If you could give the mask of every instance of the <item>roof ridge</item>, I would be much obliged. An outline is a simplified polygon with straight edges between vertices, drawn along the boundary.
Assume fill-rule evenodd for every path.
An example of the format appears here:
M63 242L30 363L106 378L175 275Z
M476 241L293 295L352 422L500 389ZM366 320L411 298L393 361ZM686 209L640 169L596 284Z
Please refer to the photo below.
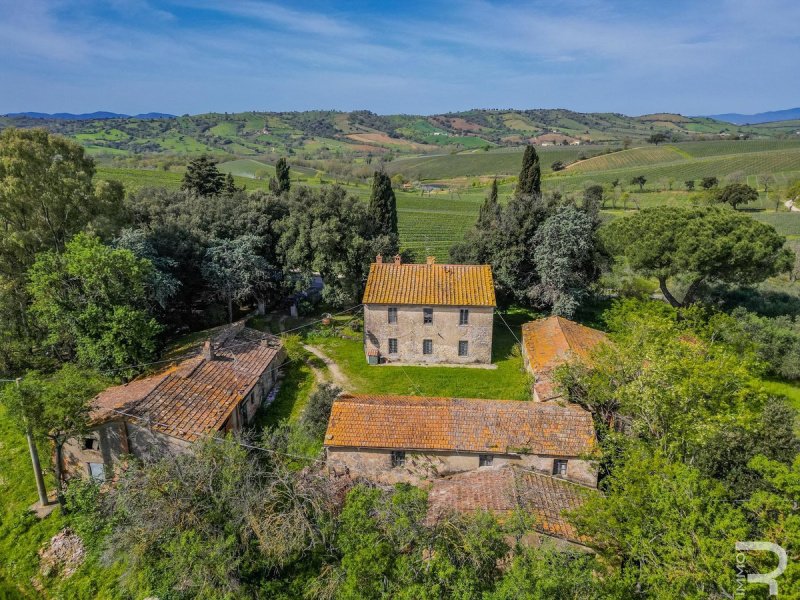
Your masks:
M596 487L586 484L551 475L518 465L503 465L506 467L539 477L544 478L550 481L571 485L601 493Z

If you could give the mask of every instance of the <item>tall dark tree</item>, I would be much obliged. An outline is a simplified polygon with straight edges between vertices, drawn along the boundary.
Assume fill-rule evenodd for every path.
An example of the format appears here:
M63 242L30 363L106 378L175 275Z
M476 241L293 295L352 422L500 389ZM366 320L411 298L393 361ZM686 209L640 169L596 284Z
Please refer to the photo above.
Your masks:
M499 219L501 210L498 201L498 188L497 179L495 178L489 193L480 209L477 225L478 229L487 229L496 224Z
M224 192L229 195L234 194L237 190L233 176L230 172L225 175L224 186Z
M290 190L290 167L285 158L281 157L276 164L276 170L275 185L273 191L279 194L284 194Z
M223 174L218 169L216 164L213 159L205 155L191 161L188 165L182 184L181 188L199 196L216 196L223 191L225 182Z
M516 191L516 196L531 195L541 195L541 170L539 158L534 145L527 145L523 156L522 167L518 180Z
M381 171L375 171L373 178L373 183L369 206L370 215L373 221L376 225L378 235L397 235L398 231L397 218L396 198L392 186L390 177L385 173Z

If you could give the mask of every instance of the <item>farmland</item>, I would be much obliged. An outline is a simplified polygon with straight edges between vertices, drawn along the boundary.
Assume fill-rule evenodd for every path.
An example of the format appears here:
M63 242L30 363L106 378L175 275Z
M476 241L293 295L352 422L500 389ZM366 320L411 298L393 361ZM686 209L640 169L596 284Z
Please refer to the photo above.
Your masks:
M685 205L694 201L693 194L685 190L684 181L714 175L723 182L731 175L760 188L759 201L745 208L754 218L772 225L782 234L795 238L800 237L800 214L787 212L781 204L775 210L781 187L800 176L800 142L791 140L717 140L639 147L611 152L599 146L544 147L539 150L544 175L543 184L545 191L559 190L566 195L579 196L588 184L602 184L606 189L605 211L609 217L620 216L627 210L660 205ZM512 193L522 154L522 149L494 149L411 157L399 157L383 165L388 173L413 181L437 182L439 191L424 193L417 187L409 191L397 190L398 224L402 247L418 256L434 255L443 261L453 243L460 241L474 222L492 176L500 177L500 199L503 203ZM182 168L178 166L170 170L121 168L100 164L97 174L103 178L120 180L129 190L144 186L163 186L175 189L181 185ZM263 160L241 158L219 163L220 171L233 174L237 186L250 190L268 190L268 178L274 174L274 166ZM358 179L334 178L309 167L292 166L292 178L295 184L316 187L337 181L358 198L367 201L370 193L369 183ZM549 167L556 159L573 165L555 174ZM765 175L772 176L774 189L767 195L762 191ZM647 180L643 190L629 182L632 178L642 174ZM620 181L617 188L610 186L614 180Z

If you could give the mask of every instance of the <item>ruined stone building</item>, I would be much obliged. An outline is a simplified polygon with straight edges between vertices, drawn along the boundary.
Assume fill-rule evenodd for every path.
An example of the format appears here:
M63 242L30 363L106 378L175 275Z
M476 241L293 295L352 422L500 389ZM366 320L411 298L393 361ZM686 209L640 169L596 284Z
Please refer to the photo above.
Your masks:
M206 341L201 350L154 375L144 377L126 384L109 388L99 394L92 402L90 433L69 442L64 448L63 465L65 472L71 475L85 474L103 481L115 464L127 456L146 458L184 451L194 441L203 436L240 431L250 423L277 380L281 364L285 359L285 352L278 338L244 327L244 323L237 323L225 329L213 339Z

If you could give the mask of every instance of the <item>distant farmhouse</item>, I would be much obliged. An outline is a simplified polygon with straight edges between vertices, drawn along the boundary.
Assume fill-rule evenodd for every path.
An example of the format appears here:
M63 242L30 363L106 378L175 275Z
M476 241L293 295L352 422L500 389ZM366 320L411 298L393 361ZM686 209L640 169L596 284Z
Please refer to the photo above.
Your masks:
M483 468L513 465L593 487L597 485L597 471L591 457L596 447L595 431L591 414L575 405L521 401L406 396L342 395L334 402L324 441L329 469L339 474L391 483L400 482L418 483L425 480Z
M370 365L389 362L443 364L491 363L493 314L496 303L491 268L487 265L456 265L436 264L434 257L428 257L426 264L403 264L399 255L390 263L385 263L379 255L371 266L363 298L364 310L364 350Z
M579 324L559 316L553 316L524 324L522 328L523 341L523 353L525 365L529 372L534 375L533 396L534 400L542 402L559 398L554 378L556 368L574 360L587 361L593 348L609 340L605 333Z
M240 431L249 424L277 381L280 366L285 359L285 352L278 338L247 328L240 322L229 327L213 339L207 341L199 353L158 374L107 389L99 394L92 402L91 431L80 439L70 441L64 448L64 471L73 475L86 474L101 481L114 465L128 455L144 458L185 451L192 442L205 435Z

